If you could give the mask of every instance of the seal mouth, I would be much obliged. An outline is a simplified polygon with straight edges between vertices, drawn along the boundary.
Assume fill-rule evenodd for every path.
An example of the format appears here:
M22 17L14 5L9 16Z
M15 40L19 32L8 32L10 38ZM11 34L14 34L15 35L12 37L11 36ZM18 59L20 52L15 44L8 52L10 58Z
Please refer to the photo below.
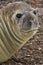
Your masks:
M32 32L38 30L38 28L34 28L36 29L26 30L28 31L22 30L22 32L29 33L27 32Z
M30 29L26 30L22 29L23 30L21 31L26 33L38 30L38 26L37 28L32 29L28 30Z

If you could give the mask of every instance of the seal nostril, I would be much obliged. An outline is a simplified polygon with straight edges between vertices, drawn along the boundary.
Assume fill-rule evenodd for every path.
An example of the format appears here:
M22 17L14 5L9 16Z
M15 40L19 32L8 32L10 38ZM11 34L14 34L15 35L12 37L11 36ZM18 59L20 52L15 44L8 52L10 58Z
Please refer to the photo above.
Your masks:
M30 20L28 23L29 28L30 26L31 28L32 23Z
M15 16L18 18L21 18L23 14L19 13Z
M36 11L34 11L33 12L36 16Z

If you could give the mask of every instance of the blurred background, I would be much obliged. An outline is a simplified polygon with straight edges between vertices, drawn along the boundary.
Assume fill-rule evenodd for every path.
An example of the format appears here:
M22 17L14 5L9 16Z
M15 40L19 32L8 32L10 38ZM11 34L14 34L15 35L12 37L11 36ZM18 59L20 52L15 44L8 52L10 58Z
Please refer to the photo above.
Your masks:
M43 0L0 0L0 9L4 6L5 6L9 3L11 3L17 1L24 1L32 6L32 7L37 8L38 6L39 13L38 14L39 18L40 28L35 36L26 43L19 51L19 52L16 53L12 58L5 62L1 64L0 65L43 65Z

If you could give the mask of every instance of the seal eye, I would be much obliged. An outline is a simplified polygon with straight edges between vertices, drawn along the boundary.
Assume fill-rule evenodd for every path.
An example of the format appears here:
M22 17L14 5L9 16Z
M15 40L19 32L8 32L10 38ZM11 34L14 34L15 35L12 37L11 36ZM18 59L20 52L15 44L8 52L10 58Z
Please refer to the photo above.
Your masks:
M23 14L19 13L15 16L18 18L21 18Z

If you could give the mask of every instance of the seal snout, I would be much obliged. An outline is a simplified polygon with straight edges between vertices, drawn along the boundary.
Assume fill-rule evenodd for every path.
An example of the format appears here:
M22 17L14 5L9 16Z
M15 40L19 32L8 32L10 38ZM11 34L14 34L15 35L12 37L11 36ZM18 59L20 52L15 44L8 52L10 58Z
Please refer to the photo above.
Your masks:
M27 11L25 13L21 15L21 20L22 18L21 24L22 22L21 26L23 31L28 31L37 27L37 23L38 24L36 19L36 15L33 14L35 13L31 13Z
M27 12L22 16L23 20L23 24L22 22L23 26L22 24L22 29L26 31L31 29L32 25L32 20L31 22L32 18L32 17L30 13Z

